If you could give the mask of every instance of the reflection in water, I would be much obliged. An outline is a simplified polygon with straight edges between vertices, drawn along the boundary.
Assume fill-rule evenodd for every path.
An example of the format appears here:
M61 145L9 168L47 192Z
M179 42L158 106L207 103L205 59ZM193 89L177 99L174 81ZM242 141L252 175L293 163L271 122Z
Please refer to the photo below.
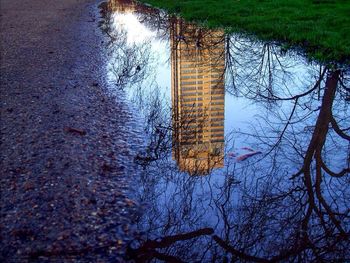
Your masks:
M222 40L224 36L223 32L219 30L205 30L192 25L185 24L182 20L178 19L172 21L170 32L172 85L173 131L173 157L177 162L181 171L186 171L191 174L208 174L213 167L224 167L224 68L225 64L224 59L224 44Z
M133 13L138 10L141 6L136 3L135 1L129 0L120 0L118 1L108 1L108 9L110 12L127 13Z
M350 222L350 146L349 69L310 64L292 54L286 54L270 43L258 43L236 36L226 36L219 30L207 30L166 15L160 11L134 4L130 1L111 0L109 5L113 12L105 13L103 27L111 39L110 47L111 52L108 70L115 75L113 83L120 89L119 78L123 79L123 86L144 117L146 148L134 159L142 165L138 198L147 207L136 221L141 235L130 243L128 256L137 261L202 262L346 262L350 257L349 244ZM112 21L124 16L135 25L131 28ZM147 34L128 41L133 32L142 26ZM163 60L168 60L168 70L164 70ZM169 82L162 75L173 76Z

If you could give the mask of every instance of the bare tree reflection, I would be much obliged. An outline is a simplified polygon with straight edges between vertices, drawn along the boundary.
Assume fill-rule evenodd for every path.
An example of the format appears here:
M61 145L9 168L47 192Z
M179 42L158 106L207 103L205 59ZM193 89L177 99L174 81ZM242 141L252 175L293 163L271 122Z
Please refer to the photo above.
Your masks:
M305 119L299 111L304 111L302 100L309 96L313 96L313 92L305 92L295 97L278 99L293 102L289 122L282 122L277 136L274 144L269 142L271 148L264 157L262 162L249 162L249 165L226 164L226 168L219 173L223 179L215 179L213 175L200 179L193 177L185 179L169 159L158 160L152 165L145 167L144 188L154 190L143 192L142 200L150 201L156 206L140 219L141 228L154 237L166 238L175 234L184 235L194 229L211 227L215 233L209 237L178 241L166 247L157 247L145 252L149 240L146 235L145 243L141 242L142 251L150 257L172 261L177 255L186 255L181 261L197 261L223 260L227 259L253 262L346 260L349 256L347 248L349 241L349 154L348 147L338 148L337 154L345 154L344 167L338 171L328 167L329 149L334 150L332 143L339 143L339 139L348 144L349 138L346 133L349 129L342 126L349 123L349 119L344 117L336 121L333 112L339 114L342 104L344 89L340 83L347 83L345 79L339 80L345 73L338 70L332 71L327 69L322 71L316 84L321 90L314 89L316 103L320 90L322 99L316 111L316 118ZM295 174L291 166L284 163L285 157L296 167L300 164L301 170ZM258 134L250 134L263 143L266 138ZM141 251L136 249L132 251L135 257ZM155 256L154 251L161 253L163 257ZM293 153L300 158L289 158ZM309 121L315 121L315 125L309 125ZM327 144L330 137L333 142ZM165 192L167 197L163 200ZM305 136L311 132L311 136Z
M126 12L132 12L137 8L133 1L121 1L122 3L115 1L109 1L108 4L103 4L101 7L103 19L100 25L101 29L109 36L108 48L109 72L112 77L113 81L117 88L123 89L127 86L133 85L136 86L144 81L149 76L152 71L151 64L152 59L150 51L151 44L150 40L145 40L140 43L137 41L128 37L128 31L123 27L123 23L117 20L122 18L122 15ZM117 14L116 11L122 12Z
M198 109L199 96L193 101L185 101L183 97L173 98L172 105L163 96L156 84L148 96L140 90L135 100L144 114L146 146L135 159L142 167L139 196L140 201L145 204L144 214L138 218L138 226L141 232L139 239L132 242L129 253L134 260L143 261L158 260L180 262L238 261L245 262L345 262L349 259L350 203L349 179L350 165L349 70L332 65L324 66L310 64L296 59L271 43L259 43L236 36L227 36L194 26L167 15L158 10L137 8L139 20L157 32L158 38L169 42L170 54L182 46L184 50L183 58L195 60L200 56L216 58L211 60L205 59L214 68L225 68L213 74L218 83L215 96L223 95L223 82L227 81L226 91L244 99L262 109L248 130L233 131L225 136L225 148L220 159L205 172L208 176L188 176L189 171L180 167L172 160L173 148L181 143L189 144L186 154L190 156L194 138L198 139L212 118L206 108ZM116 67L113 71L120 86L137 83L147 76L151 54L147 54L149 42L129 46L125 32L108 33L114 41ZM239 162L230 155L239 139L260 150L264 154ZM173 74L173 82L181 81L180 74ZM195 175L203 174L198 166L193 169ZM179 108L186 103L190 106L180 113ZM224 114L246 114L229 111ZM192 72L183 75L190 79ZM183 136L179 139L179 129ZM225 165L216 165L224 161ZM184 86L172 85L179 88Z

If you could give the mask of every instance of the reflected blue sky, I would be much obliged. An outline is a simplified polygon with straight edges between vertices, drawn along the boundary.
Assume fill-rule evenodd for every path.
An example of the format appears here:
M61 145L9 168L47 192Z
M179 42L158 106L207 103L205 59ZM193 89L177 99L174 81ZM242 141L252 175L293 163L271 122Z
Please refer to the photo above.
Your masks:
M182 240L168 246L157 248L158 252L170 256L182 255L184 261L217 261L242 259L232 248L259 259L310 260L321 257L325 260L342 259L349 255L342 231L349 233L350 192L348 188L349 180L347 171L350 161L349 140L331 127L325 133L325 140L320 139L313 144L315 134L322 134L327 127L319 124L320 117L331 102L331 112L342 131L346 133L350 124L350 109L346 98L348 93L349 75L347 71L333 70L328 67L310 62L291 51L287 52L277 45L248 39L238 35L222 35L222 42L214 43L222 31L203 28L166 14L161 11L138 5L130 1L109 1L110 12L104 30L112 40L109 46L109 58L107 69L111 91L119 89L124 91L135 110L135 118L140 118L140 127L144 133L144 148L134 159L140 166L141 179L137 195L144 208L144 213L138 219L137 224L142 234L140 240L132 242L134 256L140 256L137 248L144 248L149 240L160 240L167 237ZM182 128L179 124L184 119L174 117L174 100L171 90L184 88L190 89L194 78L186 73L175 74L174 51L182 58L180 71L203 70L204 57L212 76L216 66L209 64L217 59L219 64L224 61L225 73L220 81L220 76L210 77L210 83L224 83L224 121L225 149L222 155L224 166L218 165L221 152L215 153L213 146L205 155L197 148L191 146L199 143L205 135L197 124L192 135L198 139L185 141L173 140ZM174 147L182 143L190 146L181 148L184 158L210 158L217 163L208 162L209 168L203 173L203 167L193 165L181 170L181 162L174 157ZM195 94L184 98L190 100L196 96L196 103L205 103L205 95L199 96L207 80L196 78ZM345 170L345 175L338 178L320 164L317 153L308 152L318 143L321 147L320 158L333 171ZM326 94L334 75L337 79L334 96L327 103ZM214 118L210 115L203 125L204 129L211 130ZM198 237L183 240L181 234L197 231ZM205 236L199 229L211 228L215 235ZM220 101L211 100L208 107L218 107ZM186 60L192 61L196 67L186 69L183 65L190 65ZM216 52L221 44L225 49L221 55ZM178 76L180 84L175 85L172 76ZM208 89L212 92L220 86L211 85ZM200 115L196 105L192 113ZM181 101L178 107L183 108L186 102ZM306 183L309 178L313 181L311 186ZM323 197L331 208L327 210ZM283 255L284 251L289 251L290 257ZM318 249L309 249L310 243ZM338 238L338 244L331 243ZM318 210L313 202L317 202Z

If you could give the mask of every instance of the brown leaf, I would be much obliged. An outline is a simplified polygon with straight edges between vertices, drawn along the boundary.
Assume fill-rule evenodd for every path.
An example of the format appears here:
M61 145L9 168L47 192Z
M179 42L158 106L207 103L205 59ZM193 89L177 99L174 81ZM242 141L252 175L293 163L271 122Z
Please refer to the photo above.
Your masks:
M76 134L79 135L83 136L86 135L86 131L79 129L71 127L66 127L64 130L68 133Z

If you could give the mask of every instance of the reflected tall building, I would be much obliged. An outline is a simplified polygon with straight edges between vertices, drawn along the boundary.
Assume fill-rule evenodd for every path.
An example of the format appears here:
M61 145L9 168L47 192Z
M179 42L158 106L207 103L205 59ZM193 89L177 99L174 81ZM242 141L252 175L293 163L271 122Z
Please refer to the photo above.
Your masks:
M214 168L224 167L224 87L225 55L224 32L221 30L210 30L199 28L194 25L188 24L176 18L172 23L170 32L171 56L172 86L173 124L173 157L177 162L180 170L193 174L199 174L203 175L207 174Z
M135 1L131 0L110 0L108 3L108 9L113 12L125 13L129 12L131 13L136 11L137 9L137 4Z

